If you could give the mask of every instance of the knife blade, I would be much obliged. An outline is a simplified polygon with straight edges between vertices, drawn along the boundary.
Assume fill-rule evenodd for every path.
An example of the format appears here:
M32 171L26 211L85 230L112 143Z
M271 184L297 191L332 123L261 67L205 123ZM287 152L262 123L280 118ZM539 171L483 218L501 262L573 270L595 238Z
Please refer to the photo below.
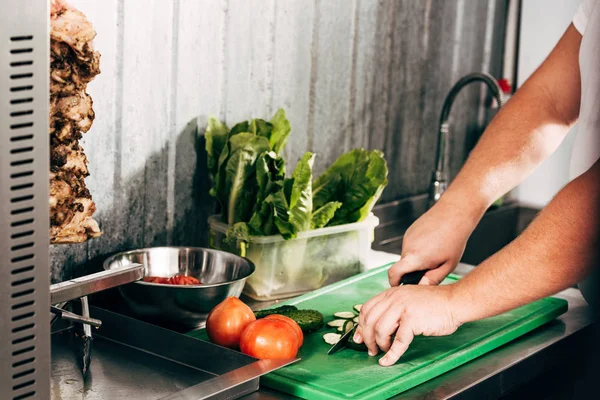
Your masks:
M327 354L330 355L335 353L346 346L346 344L353 333L355 329L351 329L344 333L340 339L336 344L331 347Z

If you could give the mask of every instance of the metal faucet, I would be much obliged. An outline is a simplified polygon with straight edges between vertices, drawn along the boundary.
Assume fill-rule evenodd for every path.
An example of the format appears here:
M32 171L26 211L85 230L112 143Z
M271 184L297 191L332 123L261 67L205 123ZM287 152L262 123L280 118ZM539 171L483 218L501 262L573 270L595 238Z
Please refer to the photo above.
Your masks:
M51 320L53 322L59 317L84 324L98 327L102 322L89 317L87 310L87 296L94 293L139 280L144 277L144 265L134 263L132 264L109 270L96 273L51 285L50 288L50 294L51 312L54 314ZM62 309L68 302L79 298L82 301L83 317L72 313Z
M90 366L93 340L91 327L101 327L102 321L90 317L88 295L141 279L144 275L144 266L140 264L132 264L58 283L50 286L50 310L52 314L51 325L59 318L82 324L82 335L74 335L80 343L78 356L81 363L82 372L84 379L87 377ZM80 299L82 315L75 314L64 309L67 303L76 299Z
M435 172L433 172L432 181L430 187L429 202L430 207L437 202L446 189L449 183L449 178L447 168L447 144L449 136L449 125L448 120L451 108L454 101L460 90L470 83L475 82L482 82L486 84L496 99L499 109L503 104L503 100L502 91L497 81L490 75L486 73L471 73L466 75L456 82L449 92L443 104L439 125L438 134L438 141Z

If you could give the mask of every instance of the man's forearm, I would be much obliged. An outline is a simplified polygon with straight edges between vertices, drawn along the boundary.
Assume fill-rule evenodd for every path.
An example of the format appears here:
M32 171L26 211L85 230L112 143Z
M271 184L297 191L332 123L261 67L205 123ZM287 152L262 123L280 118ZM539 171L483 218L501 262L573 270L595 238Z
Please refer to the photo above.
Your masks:
M521 182L558 147L572 124L576 121L579 111L580 82L578 64L578 52L581 36L571 25L549 57L516 93L514 97L501 109L484 133L459 174L439 201L453 205L459 205L471 211L476 222L495 200L509 191Z
M600 160L592 168L564 188L517 239L483 263L453 287L453 307L456 312L456 318L462 323L492 316L556 293L581 280L597 260L599 254L600 192Z

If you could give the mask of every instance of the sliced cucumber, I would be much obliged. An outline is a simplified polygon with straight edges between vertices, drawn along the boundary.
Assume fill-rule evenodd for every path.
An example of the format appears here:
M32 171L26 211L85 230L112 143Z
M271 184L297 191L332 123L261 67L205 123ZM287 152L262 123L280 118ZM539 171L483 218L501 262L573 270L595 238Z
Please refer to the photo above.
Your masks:
M334 313L334 316L337 318L345 319L349 320L353 319L356 315L355 313L351 312L341 311L343 312L338 312Z
M343 327L343 333L345 333L353 329L355 324L354 323L353 321L347 320Z
M323 338L326 343L333 346L334 345L340 340L342 335L335 333L327 333L323 335Z
M353 321L354 322L357 324L359 323L359 317L358 316L354 318Z
M354 310L359 313L360 313L361 309L363 305L364 304L357 304L353 306Z
M330 327L334 327L336 328L344 325L344 323L348 320L344 319L337 319L327 323L328 326Z
M341 326L337 327L337 331L342 333L346 333L349 330L353 329L354 325L355 325L353 321L349 320L346 320L343 326Z

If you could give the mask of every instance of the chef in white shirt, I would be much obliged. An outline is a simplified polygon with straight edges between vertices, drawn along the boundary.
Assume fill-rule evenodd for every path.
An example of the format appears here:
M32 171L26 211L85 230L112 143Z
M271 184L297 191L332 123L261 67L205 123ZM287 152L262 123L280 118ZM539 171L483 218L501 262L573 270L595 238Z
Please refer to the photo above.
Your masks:
M355 340L366 344L372 357L381 351L387 354L378 361L384 366L395 364L408 348L415 335L438 336L451 334L463 323L493 316L555 293L578 283L585 298L591 306L600 309L600 158L600 0L584 0L572 22L547 58L493 119L462 169L438 202L409 228L404 237L401 260L388 270L391 288L368 301L362 308ZM455 284L437 286L458 264L468 239L484 213L494 201L518 185L557 148L575 123L579 125L571 163L571 182L562 189L517 239L482 263L472 272ZM428 270L418 286L398 286L402 275L417 270Z

